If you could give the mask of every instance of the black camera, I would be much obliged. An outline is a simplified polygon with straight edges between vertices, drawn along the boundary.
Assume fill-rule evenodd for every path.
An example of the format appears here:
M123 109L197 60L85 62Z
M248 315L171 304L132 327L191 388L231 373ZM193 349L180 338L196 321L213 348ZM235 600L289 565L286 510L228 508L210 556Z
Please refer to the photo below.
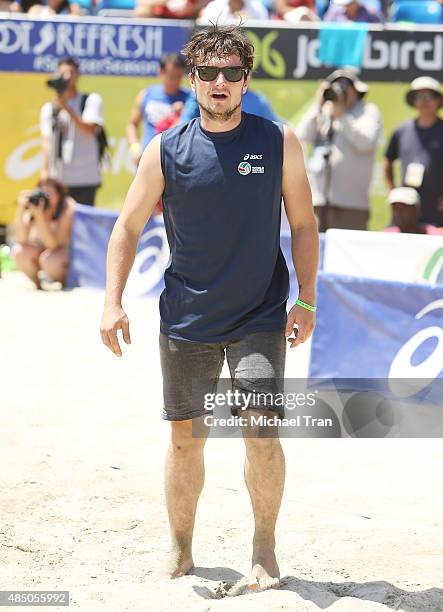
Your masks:
M32 191L32 193L28 196L28 199L29 203L35 206L38 205L40 200L43 199L44 201L44 210L47 210L50 206L48 194L43 191L39 189Z
M349 85L346 83L334 81L324 90L323 97L323 101L326 102L326 101L339 102L344 101L346 96L346 92Z
M57 75L55 77L48 80L47 81L47 86L53 89L60 95L64 93L68 87L69 80L65 79L63 76Z

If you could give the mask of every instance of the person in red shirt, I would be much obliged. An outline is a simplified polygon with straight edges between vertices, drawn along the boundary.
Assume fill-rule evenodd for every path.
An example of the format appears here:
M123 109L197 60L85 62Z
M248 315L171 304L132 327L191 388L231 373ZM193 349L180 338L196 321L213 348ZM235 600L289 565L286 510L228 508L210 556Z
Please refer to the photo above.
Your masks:
M180 121L180 116L182 112L184 106L183 102L175 102L172 106L172 112L156 124L155 129L157 134L161 133L166 130L175 125ZM163 213L163 209L162 198L160 198L155 207L153 214L158 215Z
M394 225L384 229L385 232L400 233L408 233L438 235L443 235L443 227L436 227L432 225L419 223L420 203L420 197L418 193L415 189L408 187L399 187L391 190L388 197L388 202L391 206L392 210Z
M276 13L279 18L293 23L297 23L303 21L320 21L317 12L315 0L276 0L275 7Z
M195 19L203 8L208 4L209 0L137 0L135 12L137 17L151 17L175 19Z

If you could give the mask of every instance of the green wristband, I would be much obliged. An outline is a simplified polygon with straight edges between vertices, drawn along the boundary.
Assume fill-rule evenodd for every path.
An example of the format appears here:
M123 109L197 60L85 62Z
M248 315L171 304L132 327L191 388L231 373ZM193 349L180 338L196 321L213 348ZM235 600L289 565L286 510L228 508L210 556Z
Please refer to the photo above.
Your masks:
M313 306L301 300L297 299L296 301L296 305L298 305L312 312L314 312L317 310L317 306Z

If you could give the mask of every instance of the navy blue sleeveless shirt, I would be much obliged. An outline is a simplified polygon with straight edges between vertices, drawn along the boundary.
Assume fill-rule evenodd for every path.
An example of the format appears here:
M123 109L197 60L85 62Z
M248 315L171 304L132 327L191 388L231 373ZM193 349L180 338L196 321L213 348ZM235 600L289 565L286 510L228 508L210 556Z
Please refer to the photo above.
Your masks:
M238 339L252 332L283 330L286 324L286 303L289 291L289 273L280 247L283 147L283 125L243 112L240 124L232 130L219 133L205 131L197 118L168 130L161 135L161 162L165 183L163 195L164 221L171 254L165 274L165 288L160 297L161 331L171 338L206 343Z

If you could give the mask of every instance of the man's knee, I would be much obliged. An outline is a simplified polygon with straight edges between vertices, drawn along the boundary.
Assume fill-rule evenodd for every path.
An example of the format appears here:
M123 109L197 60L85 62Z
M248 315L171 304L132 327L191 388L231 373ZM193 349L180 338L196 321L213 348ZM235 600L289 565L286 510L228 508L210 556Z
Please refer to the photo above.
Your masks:
M195 419L189 419L181 421L171 421L171 449L175 452L182 452L186 451L191 452L197 452L202 450L206 441L206 437L199 434L200 430L195 427Z

